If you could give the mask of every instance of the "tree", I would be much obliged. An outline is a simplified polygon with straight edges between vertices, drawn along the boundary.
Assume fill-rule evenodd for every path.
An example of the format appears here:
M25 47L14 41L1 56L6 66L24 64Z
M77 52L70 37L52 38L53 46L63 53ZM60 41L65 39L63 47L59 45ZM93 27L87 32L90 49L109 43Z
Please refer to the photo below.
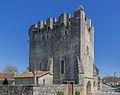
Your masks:
M3 72L17 72L18 74L18 68L17 70L16 66L11 65L7 65L4 69Z
M9 85L7 78L5 78L4 82L3 80L3 85Z

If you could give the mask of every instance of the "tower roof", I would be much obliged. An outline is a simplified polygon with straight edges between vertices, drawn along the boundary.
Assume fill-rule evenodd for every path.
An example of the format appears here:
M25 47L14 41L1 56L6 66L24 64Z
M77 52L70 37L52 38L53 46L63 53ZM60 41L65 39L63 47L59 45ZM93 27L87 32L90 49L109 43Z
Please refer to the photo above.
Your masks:
M80 5L77 10L83 10L84 12L84 9L83 5Z

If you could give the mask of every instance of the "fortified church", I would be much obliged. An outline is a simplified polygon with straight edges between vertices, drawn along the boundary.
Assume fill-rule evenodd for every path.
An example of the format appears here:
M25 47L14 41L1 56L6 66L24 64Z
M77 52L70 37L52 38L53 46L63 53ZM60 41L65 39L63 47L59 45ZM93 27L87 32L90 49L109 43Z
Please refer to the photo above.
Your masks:
M29 48L29 71L39 71L44 72L48 71L50 75L54 76L53 77L51 81L51 84L64 84L69 82L70 83L75 85L79 85L83 89L85 94L87 94L94 93L99 87L99 72L94 63L94 27L92 24L91 19L87 18L85 14L85 11L82 5L76 11L75 10L72 17L70 14L66 13L61 14L58 18L49 18L45 21L40 21L37 23L31 26L29 30L29 39L30 43Z

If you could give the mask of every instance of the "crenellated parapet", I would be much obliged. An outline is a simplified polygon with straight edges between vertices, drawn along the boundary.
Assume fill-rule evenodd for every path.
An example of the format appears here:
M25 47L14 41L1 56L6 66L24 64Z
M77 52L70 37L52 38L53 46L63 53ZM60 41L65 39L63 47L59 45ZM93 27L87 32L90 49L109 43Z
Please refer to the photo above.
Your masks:
M49 18L45 21L39 21L37 24L31 25L30 30L30 32L35 32L40 31L38 32L43 31L47 32L50 31L54 31L64 27L65 28L69 26L69 24L70 14L64 13L65 14L61 14L58 18L59 19L55 18Z
M64 13L60 15L58 19L59 22L65 24L63 25L67 26L69 18L70 18L70 14Z
M91 19L86 18L84 9L81 5L73 14L73 16L70 15L72 14L64 13L59 16L57 17L59 18L49 18L46 20L42 21L42 20L37 23L33 25L32 24L29 30L30 35L31 34L38 33L42 33L46 32L46 33L50 32L54 32L64 30L68 30L75 29L75 27L81 23L82 24L83 22L86 28L87 26L88 31L91 31L92 27Z

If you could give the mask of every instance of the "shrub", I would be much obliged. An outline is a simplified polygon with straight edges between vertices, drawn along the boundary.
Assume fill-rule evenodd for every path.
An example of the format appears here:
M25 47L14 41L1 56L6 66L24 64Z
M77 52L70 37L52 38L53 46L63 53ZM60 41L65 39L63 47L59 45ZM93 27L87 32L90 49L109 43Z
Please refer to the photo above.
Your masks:
M77 91L76 90L75 95L80 95L80 93L81 92Z
M62 92L57 92L57 95L64 95L64 93Z
M5 78L4 82L3 80L3 85L9 85L7 78Z

